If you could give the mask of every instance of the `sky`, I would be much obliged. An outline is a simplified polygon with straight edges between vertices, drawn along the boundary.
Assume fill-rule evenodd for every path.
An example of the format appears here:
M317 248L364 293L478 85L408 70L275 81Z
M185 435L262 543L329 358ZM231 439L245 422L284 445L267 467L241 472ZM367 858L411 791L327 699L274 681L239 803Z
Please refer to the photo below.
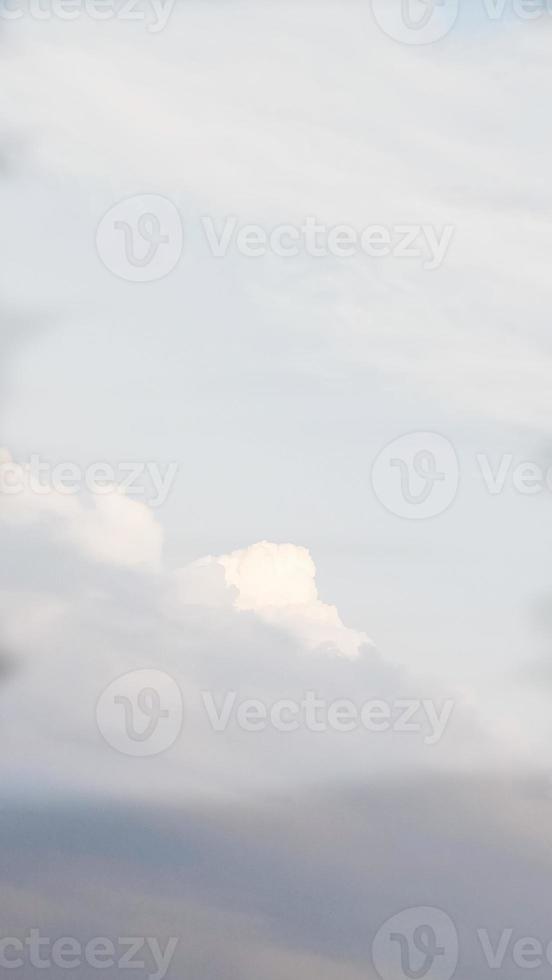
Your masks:
M459 976L486 975L479 928L547 939L551 567L552 351L548 331L552 145L546 123L552 22L546 7L446 0L440 8L410 0L411 28L398 1L145 3L101 20L93 3L5 4L1 12L0 702L5 736L0 772L7 806L2 823L10 855L2 880L15 936L42 923L48 935L114 935L91 909L100 900L124 935L177 935L182 916L188 927L166 975L405 979L377 928L405 908L439 908L451 917L460 936ZM87 902L67 918L75 867ZM439 956L420 975L451 980ZM424 933L439 938L439 920L425 918ZM56 895L55 909L40 918L44 895ZM530 968L504 958L506 976Z

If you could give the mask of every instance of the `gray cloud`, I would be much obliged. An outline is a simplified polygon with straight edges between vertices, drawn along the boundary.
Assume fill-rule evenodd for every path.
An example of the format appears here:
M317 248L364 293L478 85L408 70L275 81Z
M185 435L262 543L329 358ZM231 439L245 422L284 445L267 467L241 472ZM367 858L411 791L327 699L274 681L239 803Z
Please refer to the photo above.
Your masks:
M457 777L421 780L376 780L367 785L344 784L272 799L256 805L131 810L94 806L6 806L0 818L5 855L1 875L3 932L39 926L45 935L137 935L180 936L180 942L170 977L190 976L195 980L215 980L231 977L253 980L262 964L262 978L278 980L288 971L300 971L301 976L372 976L371 941L383 920L407 907L430 905L447 911L458 929L461 953L457 980L495 975L485 961L475 932L487 928L494 944L502 930L512 926L515 935L552 939L549 913L551 894L548 830L552 804L547 778L540 785L490 774L487 778ZM510 961L504 971L511 978L525 975ZM536 969L535 978L547 976L546 969ZM77 879L79 902L73 901Z

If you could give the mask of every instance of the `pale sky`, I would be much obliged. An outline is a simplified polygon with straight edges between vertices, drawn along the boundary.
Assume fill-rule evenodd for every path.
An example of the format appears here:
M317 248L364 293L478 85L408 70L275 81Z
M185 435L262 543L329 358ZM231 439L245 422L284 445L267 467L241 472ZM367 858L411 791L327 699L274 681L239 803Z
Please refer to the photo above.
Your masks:
M350 3L336 20L336 6L177 4L164 31L149 33L146 22L36 21L26 16L5 29L5 132L12 162L1 190L6 260L0 272L4 309L27 327L8 355L2 422L3 446L22 464L34 452L53 462L142 461L179 467L168 501L147 516L162 543L162 575L208 555L222 555L266 541L307 548L315 565L319 592L349 628L370 636L381 656L464 696L480 713L480 723L516 741L529 711L531 752L549 727L532 713L538 689L518 684L546 651L534 621L534 606L546 599L549 583L547 513L550 489L535 496L516 493L510 471L501 494L490 495L474 457L485 453L496 468L503 454L545 466L551 418L548 267L550 142L538 93L547 89L549 17L533 23L464 12L445 39L422 47L397 43L380 30L368 4ZM223 259L209 253L202 216L221 228L228 215L264 228L304 222L310 214L323 224L453 227L453 237L440 268L426 270L417 259L321 256L248 258L232 247ZM371 465L385 443L416 430L440 433L452 442L460 459L460 488L452 507L429 521L404 521L382 507L371 486ZM178 208L184 228L184 249L176 268L158 282L130 284L109 273L96 254L95 235L102 216L121 199L144 193L166 196ZM58 539L66 541L57 519L41 541L32 599L19 591L21 552L13 532L15 603L29 603L28 613L7 631L23 646L37 609L66 601L64 581L47 570ZM85 595L90 572L77 544L70 587ZM163 652L155 647L150 662L162 664Z
M549 906L550 696L552 346L549 335L552 138L549 125L551 14L529 17L524 3L446 0L439 9L411 0L418 27L405 28L398 1L290 3L143 1L138 19L95 20L78 1L74 20L59 18L59 0L26 6L10 1L2 33L2 135L0 310L1 375L0 470L2 784L8 804L1 817L9 860L0 879L15 936L45 922L52 935L178 935L181 943L168 980L406 979L380 955L388 923L406 907L445 909L461 937L459 980L496 976L476 939L477 927L550 941L543 911ZM508 980L526 975L507 946L502 965ZM451 980L450 960L427 968L428 980ZM251 236L269 244L256 258L242 244ZM131 465L142 496L120 486ZM352 243L351 255L335 247L336 227ZM315 255L307 228L318 227ZM66 484L51 482L63 464Z

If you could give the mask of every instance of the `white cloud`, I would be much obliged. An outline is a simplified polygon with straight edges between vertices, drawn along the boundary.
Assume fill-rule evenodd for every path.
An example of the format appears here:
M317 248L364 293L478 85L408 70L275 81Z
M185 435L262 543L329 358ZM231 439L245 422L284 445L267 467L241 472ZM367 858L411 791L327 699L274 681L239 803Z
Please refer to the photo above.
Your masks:
M261 541L226 555L204 557L170 574L171 594L176 605L234 606L236 610L253 612L269 623L286 630L299 639L309 649L325 647L335 653L349 657L357 656L362 646L369 643L367 634L345 627L335 606L325 603L318 597L315 566L307 548L289 543L283 544ZM163 529L151 510L144 504L129 498L115 487L107 488L110 492L92 496L86 503L79 497L45 486L41 491L28 466L18 465L7 450L0 450L0 479L3 489L17 487L17 493L4 492L0 522L13 526L43 524L54 541L71 545L84 556L105 564L132 568L140 567L155 571L162 571Z
M146 566L154 570L160 568L163 542L163 533L162 528L146 505L138 501L131 500L118 490L106 496L101 496L95 500L93 508L81 508L79 514L72 520L69 533L77 544L87 554L99 561L132 567Z
M217 559L224 568L227 583L236 587L238 595L235 605L238 609L261 610L270 608L305 607L318 601L315 581L316 567L307 549L291 544L276 544L263 540L245 549L234 551Z
M104 793L157 794L158 798L252 792L333 778L414 766L433 769L500 755L501 743L481 733L473 712L453 689L418 676L378 655L364 633L344 626L336 607L319 599L315 565L306 547L262 541L224 555L208 556L171 573L160 567L161 529L147 508L118 495L99 498L89 510L76 498L27 493L5 499L12 549L34 521L48 527L50 543L39 540L40 559L32 591L19 591L14 586L0 598L0 609L11 610L4 638L9 641L8 653L17 653L17 669L2 693L11 751L2 776L9 781L12 765L32 779L47 770L54 784ZM402 699L433 700L438 714L445 700L458 700L453 720L439 744L426 744L419 731L411 736L403 731L338 733L301 728L290 737L270 727L258 737L240 726L234 713L226 729L217 730L207 716L203 700L205 691L219 704L228 695L242 703L252 697L268 707L290 699L299 705L310 691L329 705L340 699L364 703L382 698L394 718L400 716ZM102 692L123 674L152 669L167 673L181 690L185 707L183 735L147 770L129 767L127 758L102 740L95 721L95 709ZM59 541L72 551L68 585L62 567L54 578ZM91 557L102 561L93 577L84 562ZM144 573L129 580L125 570L144 565Z
M290 543L259 542L224 555L206 557L176 571L171 577L172 612L188 605L220 606L253 613L267 623L284 630L300 641L300 645L311 651L323 648L335 655L354 658L359 655L363 646L371 644L366 633L349 628L343 623L335 606L324 602L319 598L316 583L316 566L307 548Z
M366 436L409 425L414 402L439 425L449 412L548 429L552 418L547 314L550 307L548 189L552 145L539 102L526 94L545 91L551 77L541 24L502 36L497 25L485 45L472 36L464 46L456 36L424 52L403 49L378 33L367 4L317 6L244 4L240 9L192 2L178 5L166 33L153 39L138 25L51 23L17 24L17 57L4 62L3 100L7 123L36 137L26 179L6 186L5 242L15 256L3 273L5 295L27 298L29 280L37 307L56 308L60 297L71 311L70 342L54 337L14 374L12 405L23 444L29 431L92 447L107 439L118 417L120 453L137 437L176 439L187 460L191 489L182 506L207 526L214 512L241 529L221 479L240 453L258 462L267 446L283 446L291 417L314 475L322 472L330 450L336 476L348 485L330 511L351 518L336 547L358 549L391 533L387 524L371 524L366 498L354 515L350 489L363 478L355 467L363 452L347 446L347 418L366 420ZM366 634L345 626L336 607L319 598L313 558L299 545L260 541L235 551L119 587L123 568L162 571L163 528L144 505L117 494L87 500L29 493L3 501L1 519L14 534L36 524L74 553L74 595L69 602L9 590L12 642L31 648L30 672L9 709L13 715L32 704L39 733L57 724L65 739L94 740L91 718L98 689L118 672L152 665L192 678L189 688L249 685L255 691L287 694L287 684L377 695L391 673L396 688L404 682L390 665L369 661ZM453 245L441 270L424 274L407 262L235 262L227 274L233 289L221 293L220 323L207 301L220 282L218 265L197 282L189 274L194 245L189 234L181 266L158 290L129 291L105 276L93 251L96 222L116 198L148 190L172 196L189 231L201 212L269 225L314 216L326 223L423 222L456 227ZM438 600L444 589L461 594L454 550L446 555L454 576L423 574L424 554L398 584L391 566L377 566L378 557L409 552L413 529L367 559L390 585L379 624L400 623L400 659L419 665L426 642L434 642L444 671L454 674L472 636L490 657L502 655L494 619L491 640L449 630L465 611L447 619ZM237 748L197 739L193 723L163 789L208 765L211 779L255 779L250 738ZM318 747L306 759L287 758L283 739L260 756L260 772L344 773L348 743L340 740L333 769ZM299 429L300 405L292 399L308 372L340 425ZM381 387L392 396L380 414L359 401L342 421L332 399L333 371L346 389ZM240 540L303 538L289 529L289 513L275 527L259 483L254 485L255 530ZM274 363L283 371L276 424L264 417L265 381ZM249 449L249 425L211 442L237 407L263 431ZM289 461L279 447L265 484L290 486ZM87 593L91 568L81 559L93 559L109 583L101 597ZM78 327L86 319L99 355L92 371ZM306 511L321 483L313 479L297 491ZM40 641L46 655L40 672L33 674L32 647ZM489 714L490 665L477 703ZM122 328L99 349L95 340L114 321ZM151 371L152 335L161 338L156 373ZM52 559L46 546L32 574L41 575ZM387 743L376 744L377 765L388 766ZM267 360L247 359L258 338ZM366 744L350 765L364 771ZM196 554L215 548L219 527ZM243 309L234 299L244 293L256 306ZM242 397L254 374L255 401ZM185 516L175 528L175 539L188 532ZM65 763L57 742L52 751L60 770ZM125 426L124 412L147 423ZM501 702L494 716L516 716ZM409 756L402 749L394 761L405 768ZM327 530L327 505L316 527ZM443 650L434 636L443 620ZM82 762L76 749L75 770L82 780ZM197 434L202 453L189 450ZM409 589L420 569L421 588ZM72 418L67 403L83 409Z
M106 487L106 493L91 496L85 503L79 497L67 494L46 485L42 489L34 482L29 466L18 465L7 450L0 450L0 476L2 503L0 522L9 525L44 525L54 541L71 544L87 557L99 562L128 567L145 567L155 571L160 568L163 543L163 531L150 509L143 503L131 499L115 487Z
M263 541L215 559L224 567L227 584L237 590L236 609L254 611L268 622L291 629L310 649L325 646L344 656L356 657L362 646L370 642L366 634L347 628L343 623L335 606L323 602L318 596L316 581L316 568L308 549L292 544L279 544Z

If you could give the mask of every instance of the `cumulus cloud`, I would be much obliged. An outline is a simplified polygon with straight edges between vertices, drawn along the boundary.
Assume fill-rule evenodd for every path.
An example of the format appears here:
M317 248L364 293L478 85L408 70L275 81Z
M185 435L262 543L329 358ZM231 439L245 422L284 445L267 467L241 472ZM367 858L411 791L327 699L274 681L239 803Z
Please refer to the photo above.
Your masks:
M406 766L428 769L464 764L481 756L483 744L489 759L501 748L484 735L475 715L454 689L420 676L378 654L365 633L346 627L335 607L318 597L315 564L307 548L290 543L259 542L226 554L205 557L172 572L160 563L161 529L149 510L117 494L99 498L90 509L77 498L27 491L7 499L3 522L6 551L16 553L34 523L43 526L47 536L26 545L25 564L41 555L32 588L7 588L0 603L11 647L18 655L22 669L15 673L2 709L10 732L10 758L2 768L8 785L16 768L34 782L47 774L50 784L111 795L156 793L159 799L250 793L296 784L315 783L338 771L344 778ZM120 690L132 696L134 671L153 670L168 675L181 693L184 706L184 732L147 769L128 767L128 757L104 741L95 716L101 694L122 676L131 675ZM346 734L326 722L329 706L343 699L360 715L364 704L378 702L388 722L371 730L359 724ZM240 706L252 699L262 705L270 722L257 734L240 721ZM300 723L288 734L271 722L273 707L293 702ZM405 701L417 704L414 730L395 725L405 715ZM308 720L304 704L319 701L319 714ZM141 526L156 528L149 542Z
M186 514L198 515L198 533L187 554L208 555L173 572L162 563L162 526L142 505L115 495L90 501L15 499L4 505L3 526L46 529L49 541L71 551L73 582L69 605L39 598L33 582L36 617L24 614L31 598L8 594L28 630L67 677L78 664L88 701L117 670L154 666L184 675L183 686L234 684L265 696L286 693L278 681L342 692L409 694L416 685L396 661L422 662L426 650L454 676L474 677L486 711L496 674L505 663L500 642L511 642L509 624L497 635L500 602L473 618L451 596L487 580L523 563L502 561L497 545L476 530L487 523L459 501L457 537L447 536L449 515L415 540L413 528L396 529L370 509L367 446L429 419L436 430L465 415L542 428L552 419L549 377L546 176L551 147L536 103L527 105L527 60L534 91L542 91L549 73L544 22L505 32L498 23L463 47L462 30L423 52L393 43L379 31L367 5L352 5L343 18L332 4L317 7L244 5L245 14L192 2L174 8L170 29L158 41L114 22L97 31L86 21L50 23L48 45L37 22L17 25L18 55L0 70L10 73L6 117L42 134L35 145L33 192L15 187L4 230L14 257L6 287L16 300L31 276L38 298L70 306L82 322L57 334L21 372L10 418L9 444L23 443L29 430L43 446L55 430L66 444L110 445L114 452L148 459L160 430L166 447L185 445L188 485L179 513L168 510L175 554L187 533ZM315 216L326 225L421 222L438 230L454 224L455 236L443 267L428 273L409 260L243 261L233 253L224 266L205 255L198 217L209 213L217 223L232 213L267 227ZM97 222L117 198L141 192L153 176L155 192L173 198L186 224L187 246L175 274L150 291L122 289L90 255ZM335 551L369 554L362 569L389 583L374 597L378 626L395 650L373 657L365 633L349 627L325 595L319 597L312 556L299 544L323 539L331 513L344 516ZM467 539L499 557L477 577L464 560ZM351 607L362 609L362 575L350 560ZM514 144L496 124L505 107L520 137ZM34 688L38 713L49 681L45 672ZM67 395L75 393L80 415L67 420ZM224 552L229 527L242 548ZM55 397L40 398L45 373ZM53 209L59 225L55 244L49 233ZM326 69L330 49L341 83ZM197 61L197 38L212 39ZM513 606L514 580L501 605ZM41 573L52 558L41 549ZM164 397L142 398L154 386ZM243 773L248 747L235 766ZM535 155L546 164L535 174ZM281 491L294 485L293 501ZM105 380L97 400L97 376Z
M509 442L513 426L548 430L552 421L548 196L552 145L536 98L549 84L549 24L486 25L468 37L463 28L424 50L395 43L378 29L369 4L298 4L203 4L175 4L169 29L152 38L140 23L24 19L6 27L18 50L0 66L0 98L9 124L36 134L25 179L5 190L1 233L11 253L2 288L11 306L27 301L30 282L37 306L72 312L64 327L23 356L2 398L4 438L20 455L30 438L48 457L70 458L74 446L96 458L180 458L187 477L160 516L111 487L105 495L42 494L8 452L0 456L0 473L23 478L23 491L0 495L0 568L0 704L5 751L0 759L3 794L85 798L83 809L2 807L1 912L11 931L42 925L51 936L175 935L181 939L170 978L376 980L369 945L382 920L410 904L446 908L462 935L457 980L488 976L477 945L477 927L488 927L493 947L511 929L504 971L517 978L510 954L524 934L548 942L550 782L498 781L488 775L507 765L525 773L545 756L533 751L549 706L525 698L520 684L508 700L501 685L528 650L513 610L549 560L545 510L516 523L516 510L474 506L464 465L458 502L438 522L398 522L369 499L371 458L404 428L447 432L469 455L487 423ZM417 223L456 230L443 265L430 272L406 256L245 260L232 246L223 263L208 255L199 217L209 215L220 228L229 213L267 229L314 216L326 226ZM116 281L93 252L98 222L115 201L147 189L172 198L186 227L186 246L171 276L145 289ZM136 754L143 727L182 706L172 739L156 757ZM9 357L22 340L21 324L0 325ZM347 729L348 714L369 705L372 726ZM240 709L249 704L270 722L259 730ZM316 702L315 724L292 707ZM172 698L155 701L155 675ZM3 648L16 668L3 680ZM108 797L124 798L125 809L109 807ZM171 805L154 816L144 804Z
M204 558L175 573L178 599L185 604L233 605L236 610L253 612L266 622L287 630L311 650L322 649L347 657L357 657L362 647L370 643L367 634L344 626L336 606L323 602L318 596L315 564L307 548L293 544L262 541L228 554Z
M99 562L130 567L145 567L156 570L160 567L163 543L163 531L150 509L143 503L129 498L115 486L105 488L105 493L93 495L85 502L79 497L65 493L47 485L40 487L33 478L29 465L18 465L7 450L0 451L0 484L2 488L2 508L0 512L0 522L9 525L44 525L53 539L75 546L86 557Z
M333 653L349 657L358 656L361 647L369 642L367 634L345 627L335 606L325 603L318 597L315 565L307 548L289 543L281 544L263 541L225 555L204 557L170 574L170 592L176 605L233 606L236 610L253 612L267 622L288 631L309 649L325 648ZM46 485L39 486L28 465L18 465L6 449L0 451L0 480L4 492L0 522L12 527L43 524L53 540L73 547L85 557L109 565L162 571L163 530L150 508L140 502L131 499L115 486L105 488L107 492L91 495L88 501Z
M307 549L290 544L279 544L263 541L244 549L234 551L217 559L224 568L228 584L235 586L238 593L236 604L237 609L263 610L294 606L307 607L318 601L315 579L316 571L314 563Z

